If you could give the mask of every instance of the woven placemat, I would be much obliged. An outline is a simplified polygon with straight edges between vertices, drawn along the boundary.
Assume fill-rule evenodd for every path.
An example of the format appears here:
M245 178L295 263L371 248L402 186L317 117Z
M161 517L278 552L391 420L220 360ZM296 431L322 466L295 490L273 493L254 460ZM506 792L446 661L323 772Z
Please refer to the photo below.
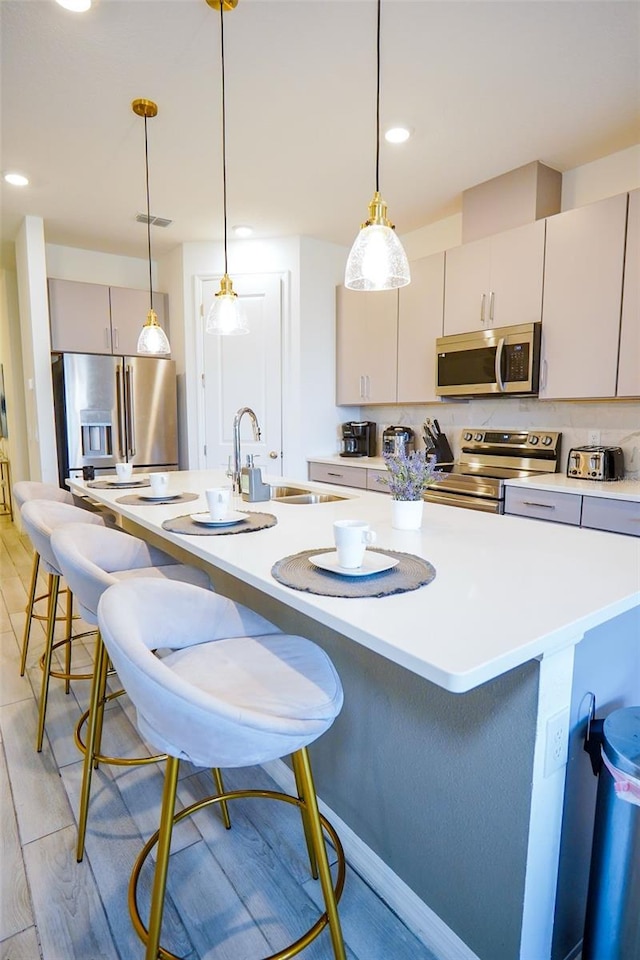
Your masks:
M116 483L112 481L104 480L98 480L88 481L86 485L88 488L116 490L121 489L147 487L151 486L148 478L146 478L123 483Z
M194 522L189 515L184 515L174 518L165 520L162 524L162 528L170 532L203 536L227 535L253 532L277 525L277 519L273 514L257 512L239 511L246 514L246 520L229 526L208 526Z
M401 552L376 548L367 548L373 552L399 559L399 563L389 570L358 577L350 577L323 570L314 566L309 560L309 556L333 552L333 547L311 550L306 550L277 561L271 569L272 576L281 583L294 589L319 595L344 598L381 597L414 590L431 582L436 577L436 571L431 563L414 555Z
M116 500L116 503L131 505L150 505L177 504L197 500L199 499L199 494L184 492L177 496L170 496L152 499L141 496L137 494L127 495Z

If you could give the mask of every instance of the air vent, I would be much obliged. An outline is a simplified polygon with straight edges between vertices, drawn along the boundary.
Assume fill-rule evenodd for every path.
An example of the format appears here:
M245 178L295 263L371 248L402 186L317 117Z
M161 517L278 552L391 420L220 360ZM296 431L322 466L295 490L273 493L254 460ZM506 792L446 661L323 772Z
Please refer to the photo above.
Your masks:
M160 217L152 216L147 217L147 214L143 213L138 213L135 218L137 222L146 224L149 223L156 226L165 228L171 225L173 221L169 219Z

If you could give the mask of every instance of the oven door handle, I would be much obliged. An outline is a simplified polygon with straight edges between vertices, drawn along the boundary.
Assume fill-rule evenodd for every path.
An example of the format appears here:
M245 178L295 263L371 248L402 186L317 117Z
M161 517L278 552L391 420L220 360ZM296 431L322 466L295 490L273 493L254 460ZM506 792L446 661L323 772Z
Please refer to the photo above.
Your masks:
M505 392L505 386L502 377L501 371L503 351L505 343L505 338L500 338L497 345L495 357L495 365L494 369L495 373L495 379L500 392Z

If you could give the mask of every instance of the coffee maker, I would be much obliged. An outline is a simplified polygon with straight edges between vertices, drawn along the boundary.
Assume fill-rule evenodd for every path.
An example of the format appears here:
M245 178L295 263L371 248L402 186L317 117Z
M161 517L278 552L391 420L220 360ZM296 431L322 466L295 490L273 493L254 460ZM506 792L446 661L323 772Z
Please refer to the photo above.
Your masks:
M364 421L356 422L350 421L342 424L341 428L342 434L340 456L351 457L376 456L376 423L371 421Z

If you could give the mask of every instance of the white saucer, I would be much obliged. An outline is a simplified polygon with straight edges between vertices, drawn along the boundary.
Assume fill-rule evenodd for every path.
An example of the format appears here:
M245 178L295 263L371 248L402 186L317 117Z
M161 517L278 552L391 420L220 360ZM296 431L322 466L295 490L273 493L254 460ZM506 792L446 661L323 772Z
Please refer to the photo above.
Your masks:
M137 495L142 499L153 501L164 501L173 500L178 498L183 494L179 493L173 493L161 495L147 494L142 493Z
M109 485L117 487L122 486L145 486L149 483L147 479L142 479L133 477L128 480L108 479L107 482Z
M235 524L247 519L247 515L236 511L231 511L226 517L219 520L213 520L208 512L201 513L190 515L190 517L194 522L208 526L222 526Z
M330 572L344 576L355 577L362 577L391 569L399 563L399 559L382 554L366 551L360 568L344 568L339 565L337 551L333 551L309 557L309 561L316 566Z

